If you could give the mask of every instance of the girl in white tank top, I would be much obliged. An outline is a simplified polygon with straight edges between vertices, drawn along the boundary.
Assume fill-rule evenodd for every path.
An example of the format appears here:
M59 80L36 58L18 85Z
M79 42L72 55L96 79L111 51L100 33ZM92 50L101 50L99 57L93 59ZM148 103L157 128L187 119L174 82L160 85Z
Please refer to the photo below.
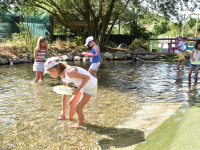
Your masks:
M74 66L68 66L60 61L59 58L53 57L48 59L45 63L44 68L45 66L45 72L43 73L49 73L51 77L56 78L59 76L61 77L61 82L62 80L63 85L68 86L69 83L74 83L74 85L78 87L77 89L73 89L73 95L71 99L69 100L68 105L69 103L69 108L68 117L65 117L66 107L67 102L68 98L68 95L63 95L63 104L62 111L61 115L59 119L67 119L72 120L73 116L76 110L78 117L78 123L69 127L78 127L82 125L83 125L84 118L83 111L82 111L85 105L90 99L92 96L96 94L97 88L97 79L90 74L89 72L82 68Z

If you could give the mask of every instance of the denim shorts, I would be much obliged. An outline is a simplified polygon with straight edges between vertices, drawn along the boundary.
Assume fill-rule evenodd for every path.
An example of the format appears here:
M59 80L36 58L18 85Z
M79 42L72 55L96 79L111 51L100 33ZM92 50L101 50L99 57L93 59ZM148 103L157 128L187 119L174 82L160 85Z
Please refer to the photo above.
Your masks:
M199 65L195 65L191 64L191 63L190 61L189 67L199 67Z

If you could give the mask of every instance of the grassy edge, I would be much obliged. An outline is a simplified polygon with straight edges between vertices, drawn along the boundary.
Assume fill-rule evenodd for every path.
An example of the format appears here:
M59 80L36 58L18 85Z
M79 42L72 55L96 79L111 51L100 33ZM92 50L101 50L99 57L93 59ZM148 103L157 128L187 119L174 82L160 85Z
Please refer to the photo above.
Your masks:
M193 140L195 139L190 137L195 137L196 137L196 132L193 131L200 125L200 120L197 125L192 123L198 114L200 115L200 108L198 112L197 112L195 108L200 107L200 101L198 95L194 95L185 103L172 115L151 133L148 135L144 142L139 143L135 148L134 150L158 150L181 149L191 149L191 145L186 142L187 141L191 141L191 139ZM197 148L198 149L200 145L196 145L192 144L193 148ZM182 134L185 130L190 133L189 137L189 134ZM187 125L187 120L192 120ZM186 105L184 104L188 104L189 101L190 105ZM194 113L194 109L195 111L196 113ZM200 138L196 138L197 140ZM196 143L198 142L194 142L192 143ZM200 129L199 132L200 134Z

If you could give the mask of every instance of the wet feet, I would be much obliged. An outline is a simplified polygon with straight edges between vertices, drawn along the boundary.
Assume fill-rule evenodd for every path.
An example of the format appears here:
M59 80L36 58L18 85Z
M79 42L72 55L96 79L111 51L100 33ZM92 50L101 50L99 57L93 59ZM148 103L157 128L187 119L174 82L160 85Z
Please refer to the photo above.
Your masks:
M76 124L68 127L73 128L80 128L82 126L78 124Z

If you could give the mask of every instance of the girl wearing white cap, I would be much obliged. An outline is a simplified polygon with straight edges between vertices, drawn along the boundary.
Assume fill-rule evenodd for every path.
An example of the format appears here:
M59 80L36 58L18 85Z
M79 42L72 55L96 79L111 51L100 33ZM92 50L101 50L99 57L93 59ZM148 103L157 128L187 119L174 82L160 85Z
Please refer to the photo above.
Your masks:
M68 119L71 120L76 110L78 117L78 123L69 127L78 127L82 125L84 120L83 109L86 104L90 99L92 96L96 94L97 90L97 79L91 75L88 71L82 68L75 66L69 66L59 60L59 58L55 57L51 57L46 61L44 65L45 69L45 73L49 73L51 77L56 78L59 76L61 77L61 82L62 80L63 85L68 86L69 83L73 83L78 87L77 89L73 89L73 95L69 101L68 103L69 105L69 110L68 117L66 118L65 116L67 100L68 100L68 95L63 95L63 104L62 111L61 115L59 119L64 119Z
M93 36L91 36L87 38L86 41L85 45L83 46L87 46L92 47L91 52L93 55L90 55L90 61L91 65L89 69L89 73L91 73L96 79L97 77L97 72L98 68L100 65L101 57L100 48L94 41L94 40Z

